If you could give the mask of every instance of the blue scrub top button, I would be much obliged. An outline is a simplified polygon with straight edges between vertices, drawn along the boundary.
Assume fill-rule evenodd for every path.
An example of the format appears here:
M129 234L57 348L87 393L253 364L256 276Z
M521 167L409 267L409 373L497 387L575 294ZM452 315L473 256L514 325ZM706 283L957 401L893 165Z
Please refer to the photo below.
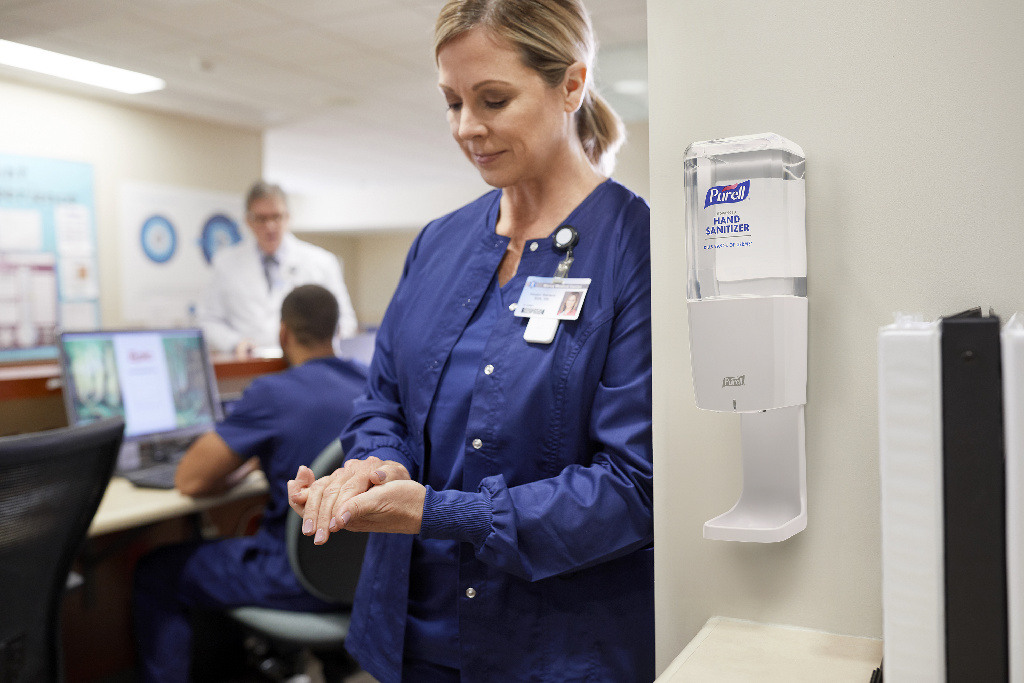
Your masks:
M466 591L466 596L471 599L475 597L476 595L476 591L473 587L469 587Z
M538 243L536 242L532 242L530 246L530 251L536 251L538 248Z
M490 364L487 364L484 369L484 373L487 375L491 375L494 371L494 366Z
M477 438L472 441L472 444L473 448L478 450L482 447L483 443L481 439Z

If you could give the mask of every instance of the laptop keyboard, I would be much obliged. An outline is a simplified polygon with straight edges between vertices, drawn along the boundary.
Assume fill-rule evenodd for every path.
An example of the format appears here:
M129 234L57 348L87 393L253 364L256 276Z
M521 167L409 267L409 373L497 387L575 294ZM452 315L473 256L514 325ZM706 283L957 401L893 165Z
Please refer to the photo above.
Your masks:
M173 489L177 462L155 464L140 470L122 473L123 476L136 486L150 488Z
M157 439L142 442L138 444L138 453L143 462L150 463L137 469L119 472L119 474L137 486L150 488L173 489L175 474L178 464L191 444L200 436L192 433L192 435Z

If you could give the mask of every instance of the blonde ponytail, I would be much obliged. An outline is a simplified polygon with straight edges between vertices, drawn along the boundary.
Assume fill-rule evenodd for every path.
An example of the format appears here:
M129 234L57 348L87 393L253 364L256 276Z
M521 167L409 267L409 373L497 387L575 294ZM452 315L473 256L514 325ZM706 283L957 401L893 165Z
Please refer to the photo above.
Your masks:
M621 119L605 100L595 90L589 89L577 114L577 132L583 148L591 162L605 175L610 175L614 168L616 155L625 140L625 129Z

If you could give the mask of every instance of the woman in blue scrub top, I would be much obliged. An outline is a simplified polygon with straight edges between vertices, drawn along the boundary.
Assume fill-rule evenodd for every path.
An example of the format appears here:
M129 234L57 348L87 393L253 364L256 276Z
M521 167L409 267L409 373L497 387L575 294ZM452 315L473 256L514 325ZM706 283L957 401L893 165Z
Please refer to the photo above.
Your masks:
M303 530L321 544L339 530L371 533L346 647L379 681L652 681L654 675L649 208L642 199L606 176L622 138L621 121L592 89L594 42L587 13L577 0L450 0L442 10L436 25L435 54L452 134L466 156L495 190L426 226L412 244L400 282L378 333L367 392L342 436L349 458L344 468L318 481L303 467L289 485L291 504L304 517ZM567 289L583 290L578 319L553 319ZM579 241L568 254L552 236L564 224L575 228ZM571 253L567 283L551 279ZM551 317L534 320L546 333L526 329L537 310Z

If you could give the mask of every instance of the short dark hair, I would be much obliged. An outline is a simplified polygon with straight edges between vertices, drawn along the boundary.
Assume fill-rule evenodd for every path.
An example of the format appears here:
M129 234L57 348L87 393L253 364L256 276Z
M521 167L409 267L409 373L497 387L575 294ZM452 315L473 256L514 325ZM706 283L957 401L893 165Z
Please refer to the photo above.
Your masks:
M312 284L297 286L283 300L281 310L281 321L303 346L312 346L332 341L337 329L339 318L339 305L333 294L323 286Z
M252 185L247 194L245 202L245 206L247 213L254 201L267 197L279 197L284 203L287 208L288 200L286 194L280 185L270 183L264 180L259 180Z

